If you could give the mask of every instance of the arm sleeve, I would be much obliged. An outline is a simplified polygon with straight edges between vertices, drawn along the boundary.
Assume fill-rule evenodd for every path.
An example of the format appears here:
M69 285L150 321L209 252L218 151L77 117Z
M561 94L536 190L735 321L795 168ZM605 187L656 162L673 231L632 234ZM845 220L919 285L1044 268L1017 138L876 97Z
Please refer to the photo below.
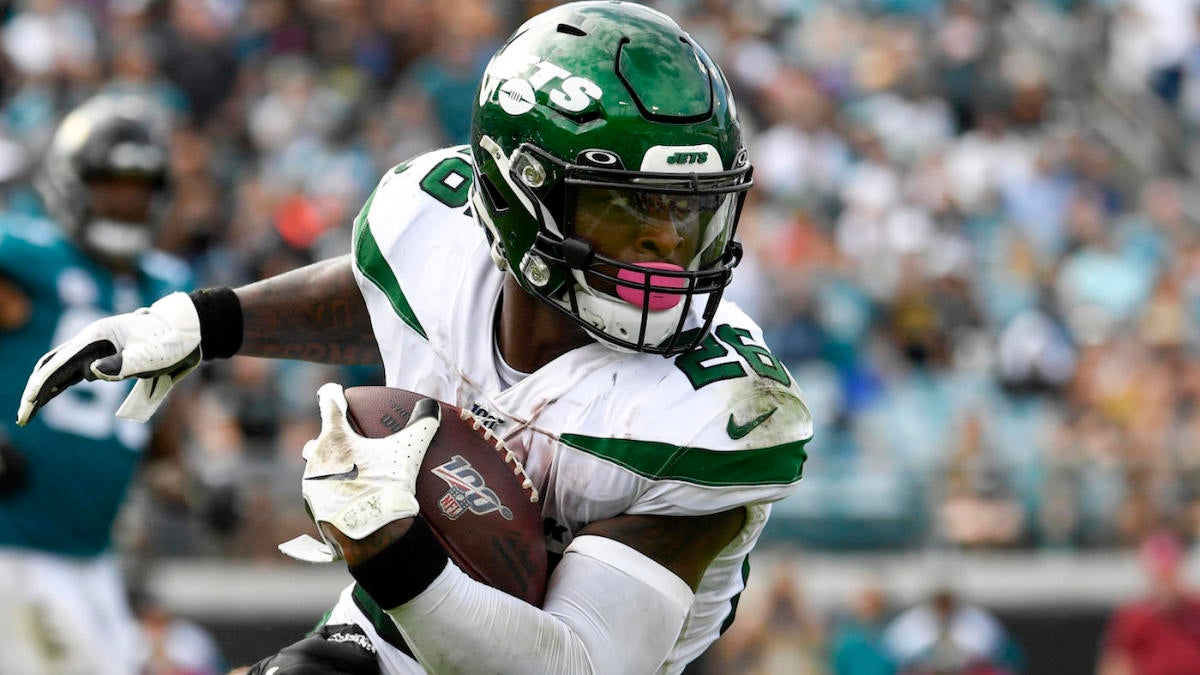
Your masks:
M586 535L574 539L553 574L542 610L471 579L450 563L424 592L388 612L420 662L432 672L563 673L653 673L669 654L680 633L693 600L693 592L680 578L634 549L607 538Z

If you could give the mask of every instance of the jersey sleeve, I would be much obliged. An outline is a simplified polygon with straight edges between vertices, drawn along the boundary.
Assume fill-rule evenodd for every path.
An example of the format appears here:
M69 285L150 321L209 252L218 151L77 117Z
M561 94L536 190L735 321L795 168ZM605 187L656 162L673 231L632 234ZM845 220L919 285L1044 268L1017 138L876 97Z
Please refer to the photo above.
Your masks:
M743 505L775 502L788 496L797 488L807 456L805 448L812 435L811 416L801 397L781 392L748 391L749 396L733 404L698 413L694 410L656 406L659 411L658 425L670 425L675 420L690 420L688 438L671 439L669 433L647 431L622 438L601 438L578 434L564 434L559 442L620 465L645 479L642 489L626 513L662 515L704 515ZM732 438L745 431L745 437Z
M813 434L811 415L795 382L762 343L761 331L744 314L732 309L718 319L712 340L703 342L696 352L669 360L648 356L623 376L641 380L623 388L625 399L608 396L609 407L601 413L605 421L590 426L607 434L562 433L560 443L624 468L641 486L625 513L686 516L713 513L744 505L774 503L795 491L807 456L805 448ZM583 387L582 396L602 396ZM723 339L738 344L738 350L719 340ZM749 359L762 359L757 369Z
M463 259L483 241L466 211L468 207L467 194L473 179L469 155L463 147L428 152L396 167L384 175L355 220L352 247L354 273L371 315L378 342L383 349L413 334L429 342L445 336L448 315L443 304L457 290L448 286L447 281L455 277L447 272L461 266Z

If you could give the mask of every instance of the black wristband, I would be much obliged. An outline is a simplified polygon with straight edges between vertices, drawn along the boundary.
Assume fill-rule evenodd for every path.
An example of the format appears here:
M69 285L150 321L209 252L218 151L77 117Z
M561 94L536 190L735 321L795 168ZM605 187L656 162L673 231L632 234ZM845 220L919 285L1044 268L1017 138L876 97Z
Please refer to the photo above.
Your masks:
M448 555L425 520L420 516L416 516L408 531L399 539L361 564L348 568L352 576L381 608L388 609L404 604L424 591L444 569L448 560Z
M227 286L197 290L189 294L195 306L199 319L201 339L201 350L204 360L232 357L241 347L243 339L243 317L240 302L235 292Z

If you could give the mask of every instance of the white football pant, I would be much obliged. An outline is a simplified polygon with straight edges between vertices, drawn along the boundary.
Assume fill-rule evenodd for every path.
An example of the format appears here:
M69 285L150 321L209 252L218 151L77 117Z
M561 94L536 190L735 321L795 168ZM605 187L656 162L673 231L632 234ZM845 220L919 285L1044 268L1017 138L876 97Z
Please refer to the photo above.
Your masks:
M111 555L82 559L12 548L0 548L0 675L133 675L138 672L138 629L127 603L116 558Z

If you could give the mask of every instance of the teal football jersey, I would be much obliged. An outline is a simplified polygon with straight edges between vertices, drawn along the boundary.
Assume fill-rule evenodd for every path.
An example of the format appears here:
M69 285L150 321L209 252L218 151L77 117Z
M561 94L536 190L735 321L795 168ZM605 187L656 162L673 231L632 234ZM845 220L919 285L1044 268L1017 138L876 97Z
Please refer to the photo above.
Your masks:
M45 406L25 428L16 427L14 414L29 373L41 356L95 320L116 313L129 312L173 291L187 289L191 282L189 270L182 262L155 251L144 256L136 272L115 274L86 255L50 221L6 212L0 215L0 274L21 287L31 300L32 316L20 329L0 333L0 406L4 411L2 434L28 458L28 484L14 496L0 499L0 544L77 556L95 555L110 547L112 525L150 436L150 426L115 418L115 412L132 386L132 381L116 383L86 381L65 391Z

